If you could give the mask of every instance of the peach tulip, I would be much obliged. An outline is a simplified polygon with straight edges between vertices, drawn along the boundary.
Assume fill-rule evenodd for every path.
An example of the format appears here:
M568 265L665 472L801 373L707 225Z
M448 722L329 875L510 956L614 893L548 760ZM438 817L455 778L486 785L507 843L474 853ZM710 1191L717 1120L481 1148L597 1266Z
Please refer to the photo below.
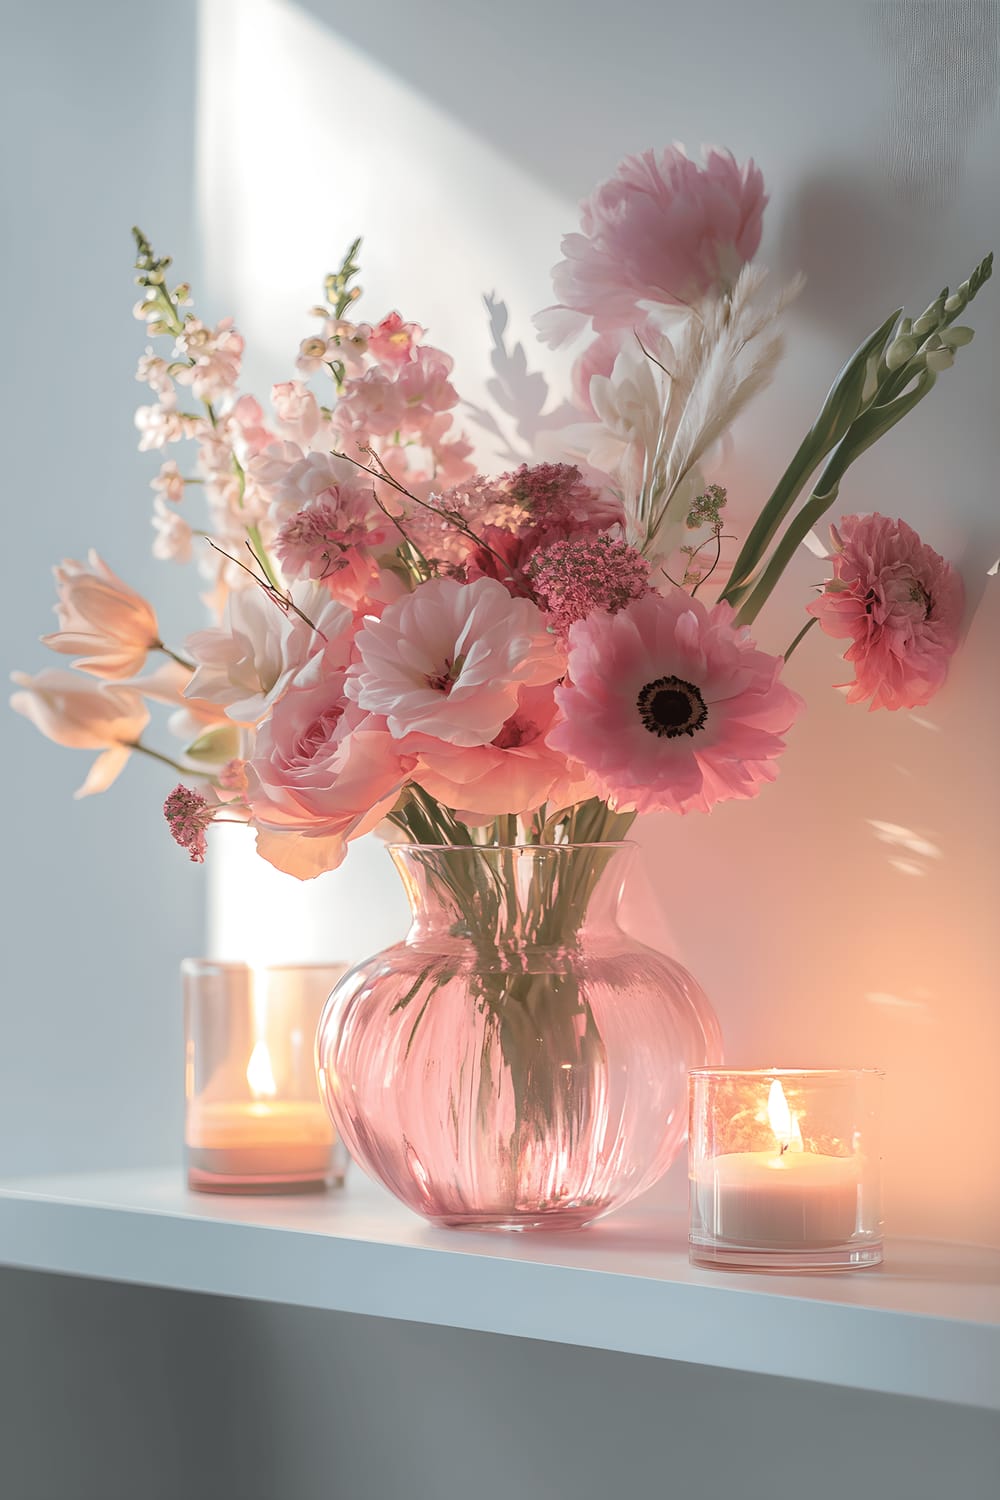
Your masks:
M107 680L130 677L142 669L149 651L160 644L157 618L151 605L112 572L95 551L90 550L87 566L69 558L53 570L60 596L56 608L61 630L41 638L43 643L58 653L80 656L73 666Z
M22 690L11 695L10 706L29 719L46 737L69 748L96 749L102 752L92 766L84 783L74 795L80 797L106 790L118 776L149 719L149 714L139 694L130 689L91 684L70 671L49 668L32 677L22 672L12 673L12 679Z

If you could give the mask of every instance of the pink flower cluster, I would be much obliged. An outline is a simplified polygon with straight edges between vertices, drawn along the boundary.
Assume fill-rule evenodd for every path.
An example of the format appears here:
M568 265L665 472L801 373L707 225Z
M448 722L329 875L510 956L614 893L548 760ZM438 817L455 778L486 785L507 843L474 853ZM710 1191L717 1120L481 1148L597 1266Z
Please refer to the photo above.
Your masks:
M153 481L156 556L183 561L196 554L208 580L213 623L170 649L150 604L94 554L56 568L58 630L42 639L76 669L17 675L12 705L56 743L99 751L79 796L106 788L134 752L147 752L184 775L163 806L172 835L197 863L206 857L209 825L223 817L248 822L264 859L304 880L338 866L352 841L388 820L414 838L457 837L456 821L495 839L569 829L580 803L618 813L709 810L721 801L752 798L771 780L802 702L783 680L784 659L762 651L726 604L705 605L693 547L680 585L651 570L652 542L604 475L563 462L527 463L494 477L474 472L470 445L456 429L452 360L396 311L374 324L351 321L355 248L328 282L320 332L301 341L296 377L273 386L270 413L238 387L244 342L229 318L211 327L189 311L188 288L167 289L164 261L137 235L145 296L137 311L152 336L171 340L165 357L148 349L137 372L156 398L136 414L143 451L194 443L188 464L167 456ZM765 196L759 170L714 150L698 166L677 147L629 158L583 207L582 232L567 237L555 276L559 304L542 322L555 339L589 321L597 337L577 367L577 399L598 409L612 441L627 452L641 430L646 456L672 440L658 375L618 372L623 341L661 309L708 297L731 312L730 287L759 244ZM834 533L833 576L811 611L828 634L849 640L850 700L891 708L923 705L942 684L958 640L963 593L956 573L901 520L849 515ZM181 748L174 759L144 743L150 704L167 704ZM682 513L721 532L722 487L711 486ZM693 485L700 448L681 473Z

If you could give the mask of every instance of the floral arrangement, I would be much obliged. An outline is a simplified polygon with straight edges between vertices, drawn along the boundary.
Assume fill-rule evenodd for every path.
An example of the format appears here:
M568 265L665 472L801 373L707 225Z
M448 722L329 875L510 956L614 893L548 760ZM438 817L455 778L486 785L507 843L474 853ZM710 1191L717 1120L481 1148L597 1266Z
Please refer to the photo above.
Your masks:
M710 810L720 800L752 798L771 780L802 701L782 680L784 661L812 625L847 644L848 699L888 710L925 704L942 683L958 641L964 594L958 574L901 519L850 514L833 526L830 558L795 642L779 656L761 648L750 632L793 554L833 507L848 466L926 397L973 333L960 319L990 274L992 257L913 320L894 310L849 359L768 500L741 537L731 525L728 488L706 472L734 421L774 375L782 354L781 316L800 283L770 293L756 256L767 199L759 169L713 149L699 164L674 147L630 158L588 199L553 274L557 303L536 319L551 344L587 336L573 370L577 419L549 431L542 461L494 476L476 472L448 357L396 311L370 323L357 320L359 241L325 284L317 331L300 342L296 377L272 388L270 413L239 387L243 340L230 319L209 326L137 230L138 316L152 341L137 370L154 397L136 413L141 450L177 450L153 478L156 556L180 564L197 557L213 622L174 649L162 641L155 611L96 555L56 567L58 630L42 639L73 666L16 676L12 705L55 742L100 752L78 796L107 789L134 751L157 757L182 774L164 807L173 837L199 862L214 821L249 822L265 860L303 879L338 866L352 840L387 822L418 844L594 843L619 838L638 812ZM150 702L171 706L172 756L145 742Z

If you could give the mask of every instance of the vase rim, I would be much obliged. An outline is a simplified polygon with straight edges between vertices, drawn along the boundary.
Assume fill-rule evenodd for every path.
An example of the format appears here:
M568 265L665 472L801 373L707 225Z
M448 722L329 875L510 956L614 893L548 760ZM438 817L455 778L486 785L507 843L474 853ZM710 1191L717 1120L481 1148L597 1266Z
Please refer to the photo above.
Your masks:
M541 853L564 852L575 850L611 850L634 849L639 847L634 840L617 840L613 841L591 841L536 844L452 844L448 843L430 844L401 841L387 843L385 847L391 852L399 850L404 852L417 851L440 853L446 852L477 853L504 852L527 853Z

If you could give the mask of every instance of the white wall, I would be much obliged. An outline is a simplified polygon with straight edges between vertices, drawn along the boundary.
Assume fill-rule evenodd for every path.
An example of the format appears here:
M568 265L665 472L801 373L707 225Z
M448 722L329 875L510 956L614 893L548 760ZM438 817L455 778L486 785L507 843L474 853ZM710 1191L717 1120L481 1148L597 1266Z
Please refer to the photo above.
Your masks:
M733 454L719 467L736 510L763 502L845 358L900 300L920 312L946 279L956 285L1000 238L996 169L998 61L996 5L754 3L627 0L613 7L565 1L344 7L327 0L217 0L204 7L199 155L206 275L245 328L259 385L285 376L319 279L357 232L364 233L364 309L374 316L397 305L455 354L457 387L474 403L484 400L490 346L479 294L496 289L510 304L512 329L560 394L565 363L533 342L529 314L551 300L548 276L562 232L576 227L575 202L626 153L677 138L696 148L705 137L757 158L771 193L761 258L781 276L801 267L810 281L789 322L790 355L774 386L742 422ZM1000 1195L981 1191L1000 1172L1000 1123L991 1088L969 1083L969 1057L1000 1058L1000 1011L996 1004L999 801L995 791L1000 702L992 648L1000 618L1000 580L985 575L1000 551L994 363L1000 320L1000 284L973 305L978 338L924 406L856 467L843 487L841 508L901 513L963 568L969 592L968 640L947 689L922 713L872 714L846 704L831 686L846 675L832 643L815 632L790 663L789 678L810 703L782 762L780 782L752 804L728 804L711 815L649 820L641 834L681 952L717 1003L731 1061L748 1065L877 1065L886 1068L885 1202L890 1230L1000 1242ZM803 550L758 626L762 645L780 652L795 633L822 567ZM337 904L348 891L369 910L396 898L368 851L311 900Z

